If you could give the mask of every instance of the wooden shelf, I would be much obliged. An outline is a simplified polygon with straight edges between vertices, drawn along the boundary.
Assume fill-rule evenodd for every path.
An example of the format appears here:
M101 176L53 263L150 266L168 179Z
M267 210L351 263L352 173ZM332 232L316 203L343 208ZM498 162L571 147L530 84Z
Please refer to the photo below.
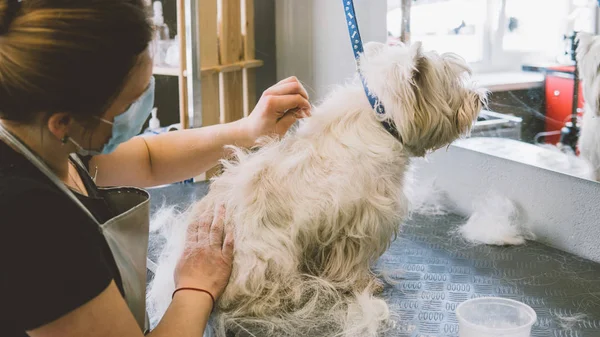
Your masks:
M180 69L176 67L170 67L154 66L153 70L153 74L157 75L174 76L179 76L180 74Z
M257 98L255 86L256 68L263 66L264 61L256 59L254 36L254 0L176 0L177 10L177 32L180 49L180 67L154 67L153 72L156 75L172 76L177 78L179 86L180 121L183 128L206 126L231 122L246 117L256 104Z
M248 61L243 61L230 64L226 65L221 65L209 67L201 68L201 74L223 73L227 73L237 71L244 69L251 69L261 67L265 64L262 60L250 60Z

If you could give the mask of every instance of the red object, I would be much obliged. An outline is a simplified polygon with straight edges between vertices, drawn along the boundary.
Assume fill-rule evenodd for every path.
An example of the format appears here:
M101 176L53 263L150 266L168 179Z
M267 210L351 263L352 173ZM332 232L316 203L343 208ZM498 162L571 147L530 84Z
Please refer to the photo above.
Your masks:
M574 78L567 78L558 74L553 74L552 71L558 71L566 73L565 75L573 74L574 66L559 66L555 67L549 67L550 72L546 76L545 90L546 104L546 131L560 131L567 121L571 119L574 83ZM583 112L584 100L581 80L579 86L578 106ZM557 144L560 139L560 135L546 137L546 143ZM578 114L581 116L582 112Z

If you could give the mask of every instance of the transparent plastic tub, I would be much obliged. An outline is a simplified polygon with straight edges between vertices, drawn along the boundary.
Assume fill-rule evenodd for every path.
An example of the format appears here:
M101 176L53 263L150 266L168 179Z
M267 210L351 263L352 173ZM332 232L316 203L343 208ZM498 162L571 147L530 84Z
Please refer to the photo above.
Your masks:
M490 297L485 297L468 300L460 304L456 309L456 313L459 323L459 337L530 337L531 333L531 329L537 318L535 311L530 307L523 303L509 299Z

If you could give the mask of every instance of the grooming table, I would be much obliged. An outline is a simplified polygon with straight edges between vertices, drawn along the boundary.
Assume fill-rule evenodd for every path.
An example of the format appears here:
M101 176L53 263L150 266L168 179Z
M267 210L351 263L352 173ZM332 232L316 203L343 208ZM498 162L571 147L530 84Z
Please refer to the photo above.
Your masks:
M538 319L532 330L532 337L589 337L600 336L600 265L534 242L518 247L469 246L450 232L466 220L462 216L450 215L429 217L415 215L403 225L401 234L388 251L379 261L377 268L385 271L397 284L386 286L382 296L386 298L392 312L397 314L395 327L384 335L392 337L458 337L458 324L454 311L458 304L470 298L485 296L496 296L518 300L530 305L537 313ZM192 202L203 197L209 189L207 183L172 185L151 190L151 213L164 205L177 205L183 209ZM150 247L150 258L155 261L154 251L156 247Z

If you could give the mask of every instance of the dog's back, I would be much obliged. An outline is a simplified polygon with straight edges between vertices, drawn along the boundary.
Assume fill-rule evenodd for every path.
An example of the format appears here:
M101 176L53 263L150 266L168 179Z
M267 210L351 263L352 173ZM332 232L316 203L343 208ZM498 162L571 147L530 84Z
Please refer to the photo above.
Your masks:
M388 247L406 210L402 192L403 175L408 159L398 142L380 127L360 87L340 88L293 134L280 141L271 141L254 153L238 151L235 161L226 162L224 174L212 182L210 194L198 205L197 213L223 203L227 210L227 218L236 228L236 252L231 280L220 302L223 315L235 319L268 319L281 329L281 324L300 325L307 320L321 320L328 324L332 323L327 311L307 309L320 303L331 306L332 302L345 303L339 296L345 292L352 297L374 286L370 266ZM307 316L298 316L299 312L311 313Z

